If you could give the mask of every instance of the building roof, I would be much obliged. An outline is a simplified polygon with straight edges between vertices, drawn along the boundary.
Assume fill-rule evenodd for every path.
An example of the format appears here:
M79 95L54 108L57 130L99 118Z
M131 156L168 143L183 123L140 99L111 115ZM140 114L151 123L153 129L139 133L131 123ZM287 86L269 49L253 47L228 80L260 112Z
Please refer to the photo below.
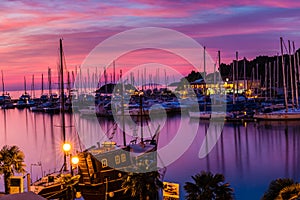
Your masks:
M192 84L203 83L204 83L204 81L201 77L200 79L198 79L193 82L192 83Z

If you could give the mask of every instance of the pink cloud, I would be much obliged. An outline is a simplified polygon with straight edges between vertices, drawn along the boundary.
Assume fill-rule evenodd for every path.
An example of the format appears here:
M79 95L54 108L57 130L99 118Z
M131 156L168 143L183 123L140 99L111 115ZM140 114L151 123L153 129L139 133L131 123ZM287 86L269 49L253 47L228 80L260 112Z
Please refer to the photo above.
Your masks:
M211 1L207 0L201 1L178 1L166 0L162 0L158 2L158 5L164 7L180 7L184 9L188 7L190 9L196 10L216 8L221 7L242 6L265 6L269 7L290 8L300 7L300 2L291 0L283 1L285 2L278 0L270 0L262 1L258 2L250 0L241 1L237 0L226 1L220 0ZM153 5L153 2L150 0L131 0L131 2L137 3L141 3L149 5Z

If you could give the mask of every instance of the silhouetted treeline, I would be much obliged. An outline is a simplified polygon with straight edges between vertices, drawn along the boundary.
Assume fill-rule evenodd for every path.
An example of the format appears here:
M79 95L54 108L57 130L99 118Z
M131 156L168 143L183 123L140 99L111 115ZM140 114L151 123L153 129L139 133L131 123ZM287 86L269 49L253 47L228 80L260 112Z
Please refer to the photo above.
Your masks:
M279 87L283 86L282 60L281 55L280 54L272 57L266 56L259 56L254 59L249 61L246 58L242 59L238 61L238 71L236 65L236 60L229 64L222 63L219 70L221 75L224 82L227 77L231 82L233 79L233 63L235 67L235 81L237 78L240 80L244 79L244 59L245 59L246 71L246 79L251 80L260 80L263 87L265 84L265 80L267 80L267 85L269 84L270 74L272 80L275 76L276 83L279 77ZM285 54L284 56L286 80L290 81L290 66L289 55ZM298 67L294 67L294 55L291 55L292 70L292 74L296 73L297 77L297 82L299 82L299 74ZM300 57L296 56L296 62L299 66L299 58ZM267 79L265 79L265 73L267 73ZM296 52L300 53L300 48ZM294 82L295 84L295 79Z

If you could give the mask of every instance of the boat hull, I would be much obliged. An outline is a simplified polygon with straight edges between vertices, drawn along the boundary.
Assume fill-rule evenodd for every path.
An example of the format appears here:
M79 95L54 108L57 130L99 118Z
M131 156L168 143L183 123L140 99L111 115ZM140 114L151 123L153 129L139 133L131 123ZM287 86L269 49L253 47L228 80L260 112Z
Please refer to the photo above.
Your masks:
M255 114L254 117L255 119L260 120L293 120L300 119L300 113L267 113L263 114Z

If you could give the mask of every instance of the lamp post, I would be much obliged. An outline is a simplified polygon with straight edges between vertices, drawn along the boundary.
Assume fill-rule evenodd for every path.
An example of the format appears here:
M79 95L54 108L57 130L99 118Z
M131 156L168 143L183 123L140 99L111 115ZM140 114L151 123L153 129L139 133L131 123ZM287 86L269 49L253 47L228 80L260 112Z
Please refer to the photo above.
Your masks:
M79 161L79 157L78 156L74 156L70 155L71 161L70 163L71 167L71 174L73 177L73 170L72 166L75 165L76 165L76 169L77 168Z
M63 145L64 157L67 157L71 149L71 144L69 143L64 143ZM67 171L67 162L65 158L64 159L64 171Z
M73 177L73 171L72 164L77 165L79 163L79 159L78 156L72 156L72 154L70 152L72 148L70 143L64 143L63 146L63 148L65 155L70 157L70 172ZM64 170L67 171L67 164L65 161L64 166Z

